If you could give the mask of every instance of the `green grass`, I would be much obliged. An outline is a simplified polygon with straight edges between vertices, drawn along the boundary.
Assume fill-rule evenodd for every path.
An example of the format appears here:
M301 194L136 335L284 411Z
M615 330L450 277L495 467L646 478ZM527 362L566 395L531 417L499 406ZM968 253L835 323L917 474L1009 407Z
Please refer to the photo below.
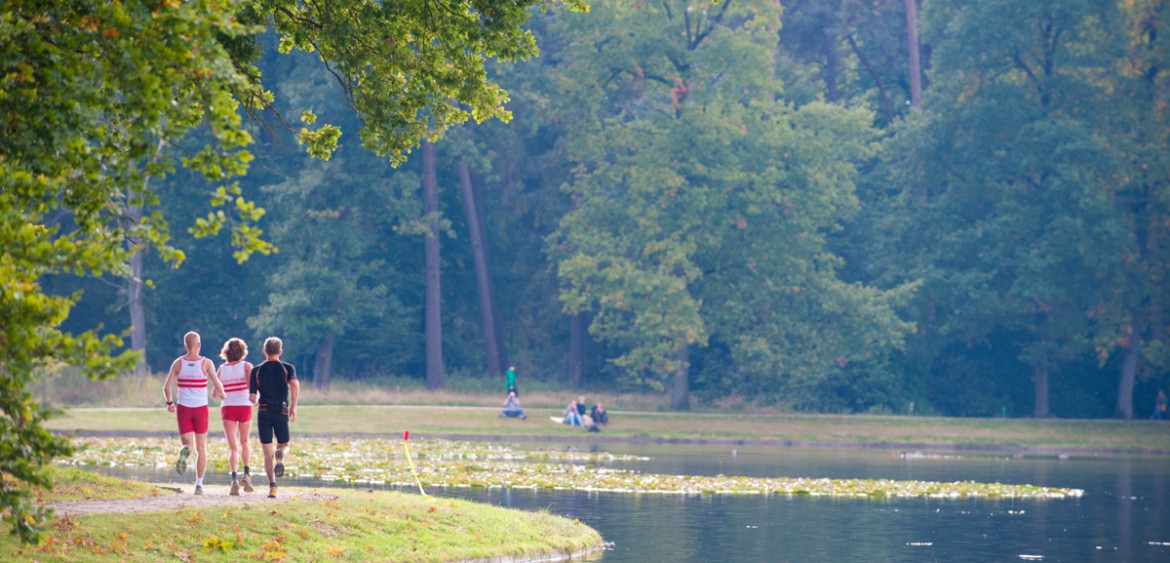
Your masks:
M291 426L294 436L373 434L400 436L405 429L415 436L530 436L572 439L587 438L715 440L752 440L828 444L885 444L910 447L921 445L982 448L1085 449L1106 452L1133 451L1170 451L1170 423L1152 421L991 419L859 415L758 414L744 413L665 413L622 410L620 406L611 408L611 425L599 434L590 434L549 422L549 416L560 416L560 408L527 408L528 420L500 419L498 407L467 407L388 405L307 405L299 408L299 420ZM144 409L107 409L75 408L48 422L48 427L57 431L142 432L175 432L174 415L159 407ZM217 415L213 407L212 434L220 434Z
M88 471L65 467L53 467L52 470L53 490L33 489L33 498L36 503L43 504L54 502L101 499L130 499L156 495L160 491L154 485L104 476ZM28 489L23 483L12 480L9 484L22 489Z
M556 553L573 553L597 547L603 541L595 531L579 522L540 512L526 512L462 501L398 493L320 489L336 498L319 502L260 503L142 513L120 513L79 516L61 515L50 522L45 540L37 546L21 545L10 535L0 536L0 560L77 561L142 560L151 561L163 559L232 561L244 560L281 561L341 560L424 561L457 561L511 556L529 558ZM88 473L94 480L84 485L92 490L105 490L104 479ZM80 485L86 481L84 471L69 479ZM137 484L127 483L126 491L137 489Z

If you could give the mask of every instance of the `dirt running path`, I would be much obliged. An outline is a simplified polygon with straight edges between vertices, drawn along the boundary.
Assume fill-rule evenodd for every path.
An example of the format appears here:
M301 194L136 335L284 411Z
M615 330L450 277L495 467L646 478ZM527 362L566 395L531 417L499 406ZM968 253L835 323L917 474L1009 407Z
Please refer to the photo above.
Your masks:
M47 506L55 509L57 514L84 515L89 514L139 512L152 512L232 505L254 505L289 502L311 502L335 500L338 496L303 487L279 487L277 499L267 499L267 486L257 486L255 492L247 493L241 491L240 496L229 496L228 486L204 485L204 495L196 496L191 493L192 485L188 483L158 484L158 495L133 499L70 501L51 503Z

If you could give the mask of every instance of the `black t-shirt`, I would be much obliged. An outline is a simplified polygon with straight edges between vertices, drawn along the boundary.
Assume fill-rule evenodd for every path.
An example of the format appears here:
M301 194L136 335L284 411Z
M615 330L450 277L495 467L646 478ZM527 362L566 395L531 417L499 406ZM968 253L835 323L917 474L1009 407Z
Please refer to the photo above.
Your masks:
M279 361L266 361L254 367L249 378L249 393L259 393L258 404L259 408L258 415L270 418L288 419L288 396L289 382L296 379L295 366Z

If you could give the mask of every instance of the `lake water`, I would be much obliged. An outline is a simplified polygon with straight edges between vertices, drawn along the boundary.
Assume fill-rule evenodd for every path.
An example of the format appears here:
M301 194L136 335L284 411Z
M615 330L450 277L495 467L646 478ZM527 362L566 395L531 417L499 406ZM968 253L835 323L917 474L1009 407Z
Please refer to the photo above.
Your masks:
M1170 562L1170 459L1163 456L1022 455L998 452L904 452L867 448L814 448L580 443L571 446L647 456L652 460L614 464L647 473L781 477L881 478L939 481L968 480L1084 489L1083 498L1067 500L840 499L804 496L659 495L573 492L540 490L428 489L430 495L456 497L525 510L541 510L578 519L598 530L611 545L607 550L590 558L607 562L658 561L921 561ZM173 472L119 468L118 475L146 480L174 481ZM299 485L324 484L298 480Z

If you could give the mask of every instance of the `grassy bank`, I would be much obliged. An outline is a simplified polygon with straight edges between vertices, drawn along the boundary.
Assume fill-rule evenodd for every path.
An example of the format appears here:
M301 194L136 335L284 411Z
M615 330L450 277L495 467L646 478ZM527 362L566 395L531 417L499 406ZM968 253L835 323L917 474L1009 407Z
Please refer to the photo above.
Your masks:
M52 467L52 472L54 485L53 490L33 489L33 500L40 505L56 502L100 499L121 500L147 497L159 494L159 490L155 485L103 476L79 469L64 467ZM21 488L27 488L23 483L13 480L9 484Z
M183 560L319 560L454 561L516 556L529 558L555 553L573 553L599 546L602 540L594 530L578 522L551 515L499 508L463 501L397 493L322 489L332 500L292 502L255 501L250 503L139 513L116 512L78 516L59 514L49 527L45 541L37 546L19 545L13 536L0 536L0 560L80 561L91 560L153 560L177 558ZM121 498L171 493L138 483L112 484L110 479L83 472L68 472L72 493L63 488L41 495L44 502L74 499L78 486L89 491L85 498Z
M1084 420L976 419L900 416L634 412L611 408L611 425L599 434L588 434L550 421L548 417L560 415L560 408L527 408L528 420L501 419L497 407L408 406L404 405L306 405L299 409L299 420L292 425L294 436L375 434L400 435L404 429L419 437L454 436L509 437L528 436L551 439L641 439L778 441L805 444L851 444L920 447L932 446L1033 448L1170 453L1170 423L1146 421ZM158 407L143 409L72 408L49 422L48 427L60 431L135 432L175 432L174 415ZM212 434L219 438L218 418L213 412Z

